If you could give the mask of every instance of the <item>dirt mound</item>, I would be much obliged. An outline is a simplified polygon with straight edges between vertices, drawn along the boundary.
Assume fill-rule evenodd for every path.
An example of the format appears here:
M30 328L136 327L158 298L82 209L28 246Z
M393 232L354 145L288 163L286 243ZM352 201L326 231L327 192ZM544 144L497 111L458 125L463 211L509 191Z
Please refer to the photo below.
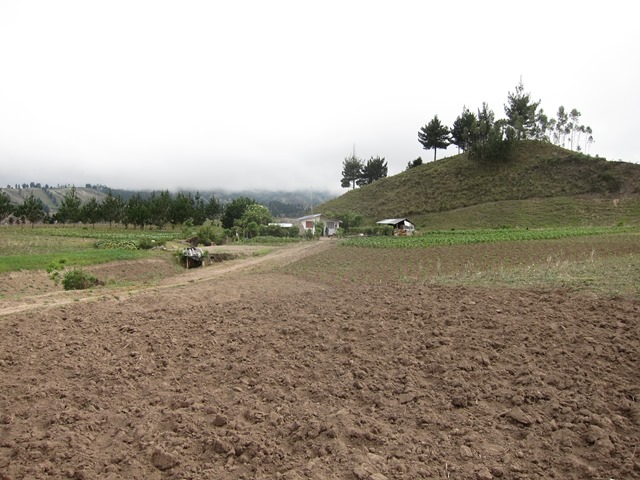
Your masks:
M0 317L0 478L173 478L392 479L445 478L480 479L503 478L640 478L640 461L635 450L640 442L638 359L640 304L630 301L571 296L561 292L516 291L406 285L330 285L267 271L240 271L191 284L142 291L125 298L107 297Z

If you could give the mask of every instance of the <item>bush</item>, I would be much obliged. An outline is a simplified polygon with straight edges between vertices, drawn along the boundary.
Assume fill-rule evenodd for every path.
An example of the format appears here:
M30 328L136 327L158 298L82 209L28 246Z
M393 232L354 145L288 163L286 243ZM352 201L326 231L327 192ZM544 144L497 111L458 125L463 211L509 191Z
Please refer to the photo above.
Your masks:
M101 284L96 277L87 273L80 269L73 269L65 272L62 282L63 288L66 290L80 290L89 288Z
M196 234L199 240L205 245L220 245L226 243L227 232L223 228L218 226L214 226L210 224L205 224L199 228Z
M277 225L260 225L260 229L259 236L270 237L284 237L295 238L300 236L300 231L299 226L295 225L291 227L284 227Z

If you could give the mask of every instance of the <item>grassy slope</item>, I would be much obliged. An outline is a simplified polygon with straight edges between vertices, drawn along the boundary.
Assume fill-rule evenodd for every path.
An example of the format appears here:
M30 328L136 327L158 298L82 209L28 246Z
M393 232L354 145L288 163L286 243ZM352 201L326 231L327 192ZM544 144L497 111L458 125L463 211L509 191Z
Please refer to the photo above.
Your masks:
M640 224L640 165L624 162L612 162L579 154L547 143L528 141L518 146L512 161L501 165L479 165L463 154L432 162L352 191L319 206L316 210L328 213L357 212L370 222L389 217L409 217L421 227L438 228L493 227L504 225L522 226L573 225L606 225L622 222ZM613 199L620 199L616 206Z
M41 200L45 206L48 206L51 212L56 212L64 199L64 196L72 189L68 187L54 188L50 188L49 190L58 203L53 203L52 199L48 196L42 188L29 188L20 189L10 188L0 188L0 191L6 193L9 197L11 202L15 204L20 204L32 194ZM94 196L99 203L106 198L106 194L93 189L81 187L76 187L77 197L84 203Z

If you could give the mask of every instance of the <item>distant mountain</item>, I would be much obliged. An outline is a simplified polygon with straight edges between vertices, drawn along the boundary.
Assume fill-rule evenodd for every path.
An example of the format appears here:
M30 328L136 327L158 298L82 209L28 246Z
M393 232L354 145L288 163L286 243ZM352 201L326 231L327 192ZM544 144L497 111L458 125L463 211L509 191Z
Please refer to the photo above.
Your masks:
M483 164L473 160L465 153L422 165L346 193L316 207L316 211L336 215L351 212L361 214L368 224L386 218L408 217L422 228L444 228L565 225L626 223L640 224L640 165L588 156L543 142L525 141L518 144L512 157L508 162Z
M267 206L274 217L294 217L301 216L311 211L313 207L319 203L330 200L335 194L319 191L290 191L245 190L236 192L226 191L210 191L182 190L182 192L194 195L198 193L207 201L213 196L224 205L241 196L252 198L260 204ZM64 197L72 186L65 186L51 187L38 184L25 184L12 187L0 188L0 192L8 194L12 203L20 204L32 194L37 198L41 199L51 214L57 212ZM150 190L134 190L116 189L101 185L87 185L83 187L76 187L77 194L83 203L94 196L100 203L110 192L115 196L119 196L126 201L136 194L146 199L154 193Z

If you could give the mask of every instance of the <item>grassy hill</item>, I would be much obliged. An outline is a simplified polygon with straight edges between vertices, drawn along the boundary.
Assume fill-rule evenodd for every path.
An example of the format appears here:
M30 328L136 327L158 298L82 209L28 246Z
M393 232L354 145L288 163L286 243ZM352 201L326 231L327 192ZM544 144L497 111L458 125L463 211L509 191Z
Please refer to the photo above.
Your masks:
M420 227L432 229L514 226L531 227L565 225L583 225L640 224L640 165L626 162L612 162L574 152L544 142L526 141L517 145L512 159L508 163L483 165L462 154L422 165L364 187L356 189L316 207L316 211L336 215L352 211L362 215L368 224L384 218L408 217Z
M42 188L38 187L28 187L26 188L1 188L0 191L6 193L9 197L11 202L15 204L20 204L32 194L35 198L39 198L48 209L52 213L57 211L67 192L71 190L71 187ZM107 196L104 192L91 188L76 187L77 195L83 204L94 196L99 203Z

